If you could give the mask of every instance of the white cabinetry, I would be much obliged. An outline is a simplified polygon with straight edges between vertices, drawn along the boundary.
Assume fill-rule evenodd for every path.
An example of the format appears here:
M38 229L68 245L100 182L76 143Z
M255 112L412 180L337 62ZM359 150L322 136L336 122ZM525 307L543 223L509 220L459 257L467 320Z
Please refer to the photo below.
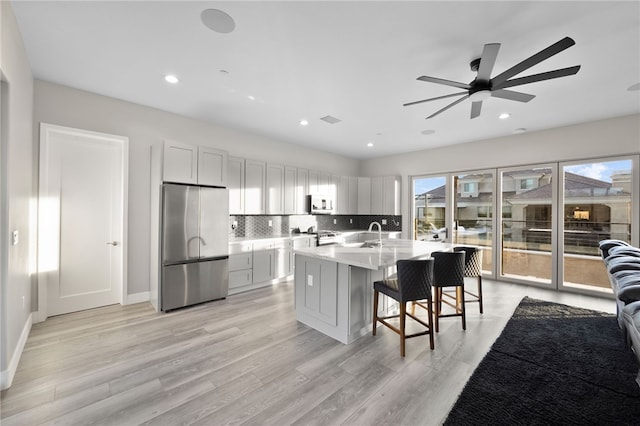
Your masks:
M229 206L230 214L244 214L245 210L244 205L245 170L244 158L242 158L229 156L227 164L227 181L229 193Z
M383 177L371 177L371 195L370 199L371 205L371 214L382 214L383 208Z
M175 141L164 140L163 149L163 174L162 172L163 181L192 184L197 184L198 148L196 145L187 144Z
M229 294L235 293L243 287L252 285L253 281L253 260L252 243L237 243L229 245Z
M226 186L227 182L227 153L224 151L175 141L165 140L163 144L163 181L168 182L217 186Z
M401 195L400 180L400 176L384 176L382 184L382 209L381 213L385 215L401 215L400 206L400 199Z
M222 187L227 187L227 155L226 151L200 146L198 149L198 166L197 173L198 179L198 184Z
M367 177L358 177L357 189L357 214L371 214L371 179Z
M349 195L348 210L348 214L357 214L358 210L358 177L349 176L349 182L348 191Z
M265 195L266 209L266 213L278 215L284 213L284 166L273 164L266 164L266 190Z
M335 199L337 208L336 213L341 214L358 214L358 178L350 176L341 176L334 180L336 188L336 194Z
M274 242L261 242L259 243L254 243L253 250L253 284L257 284L263 282L270 281L275 278L275 257Z
M245 214L265 214L265 171L266 165L264 162L246 159L245 162L245 176L244 199Z
M284 210L284 214L296 214L296 182L297 170L294 168L284 166L284 190L283 194Z
M305 214L307 211L307 195L310 193L309 188L309 171L306 169L298 168L296 171L297 175L296 177L295 200L295 214Z

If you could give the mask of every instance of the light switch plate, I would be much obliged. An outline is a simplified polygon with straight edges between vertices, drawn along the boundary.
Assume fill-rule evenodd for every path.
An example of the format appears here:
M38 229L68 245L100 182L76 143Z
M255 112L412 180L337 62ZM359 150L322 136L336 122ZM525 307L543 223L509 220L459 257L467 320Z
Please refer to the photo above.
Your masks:
M268 220L268 226L271 227L272 227L272 222L273 224L272 220Z
M387 224L387 220L386 219L382 219L382 225L386 225Z

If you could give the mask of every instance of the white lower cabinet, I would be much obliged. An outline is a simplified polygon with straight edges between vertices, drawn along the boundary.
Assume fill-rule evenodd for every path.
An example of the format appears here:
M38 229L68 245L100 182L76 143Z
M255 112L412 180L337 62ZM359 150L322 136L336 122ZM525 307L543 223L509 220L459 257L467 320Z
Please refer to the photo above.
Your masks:
M228 264L229 268L229 294L233 294L242 291L242 289L252 285L253 281L253 262L252 243L231 243L229 246L229 260Z
M298 238L268 239L229 243L229 295L275 284L282 281L293 274L294 262L293 250L299 248L310 247L315 238L311 237Z

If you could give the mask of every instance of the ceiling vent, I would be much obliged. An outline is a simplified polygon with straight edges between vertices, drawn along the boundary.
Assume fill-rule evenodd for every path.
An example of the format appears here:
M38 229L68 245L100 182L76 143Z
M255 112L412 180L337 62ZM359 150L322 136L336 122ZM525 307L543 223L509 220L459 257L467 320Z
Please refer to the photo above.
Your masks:
M327 116L320 118L322 120L330 124L335 124L340 122L343 121L335 117L328 115Z

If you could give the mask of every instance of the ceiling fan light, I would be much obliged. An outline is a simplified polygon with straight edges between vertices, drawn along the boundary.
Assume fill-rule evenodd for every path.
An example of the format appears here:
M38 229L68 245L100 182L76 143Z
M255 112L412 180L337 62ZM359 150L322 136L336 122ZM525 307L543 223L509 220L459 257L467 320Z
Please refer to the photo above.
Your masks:
M486 90L479 90L471 94L470 94L469 98L472 102L483 101L487 99L491 96L491 92L492 91L484 89Z

